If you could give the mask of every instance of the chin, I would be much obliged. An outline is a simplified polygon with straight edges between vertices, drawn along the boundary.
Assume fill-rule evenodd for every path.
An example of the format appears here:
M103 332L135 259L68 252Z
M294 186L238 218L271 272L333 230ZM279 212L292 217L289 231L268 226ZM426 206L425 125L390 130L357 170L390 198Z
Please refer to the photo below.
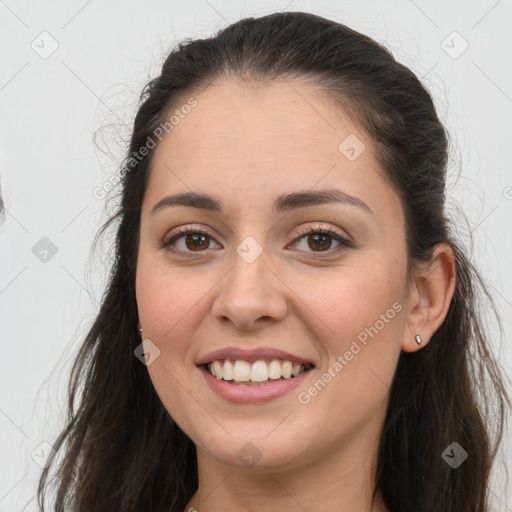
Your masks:
M221 428L207 432L195 432L191 437L195 444L202 450L208 452L210 456L229 466L246 467L254 470L289 469L300 465L306 454L312 447L312 439L308 438L304 429L297 431L279 426L279 421L266 423L265 428L260 424L260 430L256 431L249 425L245 426L229 427L228 423L224 424L231 436Z

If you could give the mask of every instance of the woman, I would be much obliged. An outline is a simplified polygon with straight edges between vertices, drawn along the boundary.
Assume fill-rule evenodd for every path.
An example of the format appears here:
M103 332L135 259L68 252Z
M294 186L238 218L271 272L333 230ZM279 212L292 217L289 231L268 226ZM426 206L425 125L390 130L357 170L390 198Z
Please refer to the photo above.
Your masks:
M373 40L338 23L306 13L283 13L238 21L210 39L184 42L166 58L161 74L145 87L123 169L120 210L101 230L118 221L115 265L101 308L75 363L70 388L69 423L54 445L64 456L56 469L56 510L95 511L341 510L346 511L486 511L488 504L488 480L509 402L497 364L491 355L476 299L485 286L454 238L444 211L447 137L430 97L413 73ZM41 507L50 481L45 469L38 489ZM498 424L493 443L491 424Z

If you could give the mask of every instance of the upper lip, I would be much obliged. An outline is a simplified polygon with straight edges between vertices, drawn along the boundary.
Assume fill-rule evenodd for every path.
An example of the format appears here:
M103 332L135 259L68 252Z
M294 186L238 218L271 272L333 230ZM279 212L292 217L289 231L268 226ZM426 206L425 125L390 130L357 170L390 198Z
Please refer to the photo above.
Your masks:
M195 364L200 365L210 363L216 360L230 359L231 360L243 360L251 363L260 360L271 360L276 359L314 365L314 362L308 359L280 350L274 348L266 347L248 350L235 347L229 347L227 348L219 349L208 353L197 360Z

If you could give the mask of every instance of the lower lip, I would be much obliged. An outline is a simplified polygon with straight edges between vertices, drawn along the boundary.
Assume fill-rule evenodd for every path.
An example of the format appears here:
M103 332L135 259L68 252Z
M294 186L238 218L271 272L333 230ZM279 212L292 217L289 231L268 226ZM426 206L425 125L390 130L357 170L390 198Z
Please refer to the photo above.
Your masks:
M203 365L199 368L210 388L222 398L234 403L256 403L267 402L277 398L291 391L301 384L311 374L312 368L293 378L271 381L268 384L255 386L230 384L222 379L218 379L210 374Z

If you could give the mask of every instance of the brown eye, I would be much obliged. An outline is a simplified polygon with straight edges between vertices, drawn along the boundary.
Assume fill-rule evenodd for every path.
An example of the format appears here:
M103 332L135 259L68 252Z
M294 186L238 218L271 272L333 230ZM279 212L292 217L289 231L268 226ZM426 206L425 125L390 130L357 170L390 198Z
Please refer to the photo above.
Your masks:
M208 248L209 244L209 238L207 235L199 234L190 234L185 236L185 243L186 247L194 251L197 249L204 249Z
M210 244L213 239L209 234L199 229L180 228L178 233L163 241L162 248L167 248L174 252L203 252L210 247Z
M308 252L333 254L351 247L354 245L340 234L330 229L320 228L315 228L311 226L301 231L302 236L295 240L298 246L299 244L299 249ZM333 241L338 244L336 247L332 248ZM299 242L303 243L301 248Z
M318 247L322 251L327 250L331 247L332 239L329 235L321 234L315 234L313 235L308 235L307 239L308 241L308 246L313 249Z

